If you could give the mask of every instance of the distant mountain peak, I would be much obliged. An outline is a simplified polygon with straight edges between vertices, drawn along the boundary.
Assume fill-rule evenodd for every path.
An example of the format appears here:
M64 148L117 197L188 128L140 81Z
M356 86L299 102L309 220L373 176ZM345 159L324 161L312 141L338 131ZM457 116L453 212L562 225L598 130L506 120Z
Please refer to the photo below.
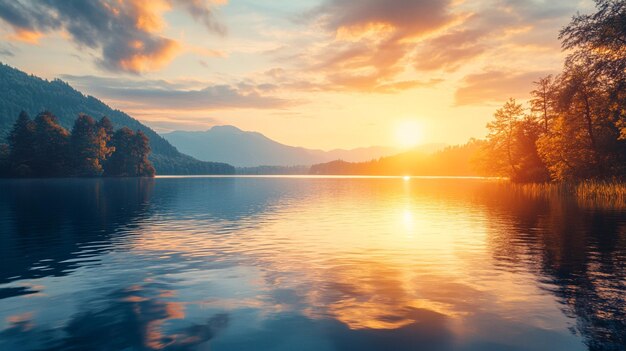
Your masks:
M214 131L223 132L239 132L239 133L243 132L247 132L235 126L231 125L216 125L205 131L208 132Z
M174 145L180 150L201 160L211 160L228 163L241 167L272 166L306 166L341 159L354 162L362 162L393 154L397 152L396 148L381 147L377 146L360 148L352 150L336 150L326 151L286 145L271 139L261 133L253 131L245 131L231 125L217 125L203 132L192 132L178 131L162 134L163 137Z

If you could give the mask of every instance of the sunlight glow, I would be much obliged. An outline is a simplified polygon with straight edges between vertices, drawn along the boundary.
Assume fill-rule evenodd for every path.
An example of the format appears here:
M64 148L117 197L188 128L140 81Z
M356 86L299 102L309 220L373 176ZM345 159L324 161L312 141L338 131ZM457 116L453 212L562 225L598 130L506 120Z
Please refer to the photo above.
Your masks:
M396 127L395 134L395 138L398 145L404 148L410 148L415 146L421 142L422 136L422 128L420 124L414 120L405 120L398 123Z

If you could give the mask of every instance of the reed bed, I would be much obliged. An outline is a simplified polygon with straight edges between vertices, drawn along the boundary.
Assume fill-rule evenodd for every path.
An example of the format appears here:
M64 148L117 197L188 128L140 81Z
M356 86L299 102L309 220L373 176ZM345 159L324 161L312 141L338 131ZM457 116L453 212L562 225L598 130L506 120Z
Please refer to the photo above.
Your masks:
M611 180L609 181L592 181L570 182L530 184L512 184L514 190L526 196L532 197L553 198L574 198L583 207L626 209L626 181Z

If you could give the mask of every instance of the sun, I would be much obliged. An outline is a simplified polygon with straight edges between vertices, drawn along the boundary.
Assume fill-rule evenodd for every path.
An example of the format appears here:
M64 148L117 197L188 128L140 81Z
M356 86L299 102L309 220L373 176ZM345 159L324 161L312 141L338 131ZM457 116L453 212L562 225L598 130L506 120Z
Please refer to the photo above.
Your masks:
M395 132L395 138L398 145L403 148L409 148L413 147L417 145L421 142L422 136L422 130L421 126L417 121L413 120L405 120L398 123L397 124Z

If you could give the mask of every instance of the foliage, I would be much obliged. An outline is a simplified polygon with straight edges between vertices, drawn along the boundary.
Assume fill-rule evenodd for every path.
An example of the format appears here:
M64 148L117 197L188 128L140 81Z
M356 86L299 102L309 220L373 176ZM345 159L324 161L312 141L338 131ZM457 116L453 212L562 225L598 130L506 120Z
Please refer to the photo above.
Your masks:
M306 166L258 166L254 167L236 167L236 174L241 175L305 175L309 173L310 167Z
M6 144L0 144L0 177L6 177L9 175L10 165L9 157L10 155L10 150L8 145Z
M510 101L496 112L495 120L488 125L490 133L487 139L487 147L480 156L483 170L508 176L515 181L542 181L550 179L560 181L594 179L612 179L623 178L626 173L626 2L610 0L596 0L597 12L591 15L577 15L560 33L564 49L570 50L562 73L556 77L548 76L535 81L535 88L531 93L529 113L522 118L526 110L522 105L512 106Z
M58 123L58 119L48 111L38 114L34 122L23 111L11 130L8 146L0 145L0 176L29 177L99 176L103 174L109 176L154 176L155 170L148 158L150 152L149 139L140 131L135 132L125 127L112 134L113 130L106 117L97 122L91 116L81 115L76 119L71 134Z
M34 121L35 125L35 137L32 152L33 165L32 170L34 175L46 177L55 177L67 175L70 168L69 153L69 133L66 129L59 125L56 117L48 111L38 114Z
M538 152L536 144L546 124L546 120L540 120L532 115L525 115L523 106L517 103L514 99L510 99L499 109L494 113L494 121L487 125L489 132L487 139L476 158L479 166L485 174L490 175L507 176L518 182L542 182L548 180L548 171Z
M8 165L9 170L6 172L22 176L27 176L31 174L33 169L33 150L35 139L35 125L26 112L21 111L9 135L8 144L11 151L9 156Z
M133 130L140 130L148 137L152 151L150 158L159 174L231 174L235 172L234 167L223 163L203 162L181 153L153 130L121 111L113 109L92 96L86 96L74 89L66 83L57 79L49 81L25 73L6 65L0 64L0 125L0 144L8 139L11 128L21 110L31 115L35 115L41 111L49 111L58 117L58 124L62 127L68 129L72 127L77 116L84 114L99 118L107 115L106 129L111 137L113 128L127 127ZM29 163L18 166L26 172L30 171Z
M71 145L72 165L75 176L98 176L102 174L103 170L102 163L112 154L115 149L112 145L109 145L110 138L108 132L105 128L107 121L103 118L104 123L98 123L91 117L83 114L77 118L72 129L71 138Z
M530 101L531 112L539 118L542 122L543 132L547 133L550 127L550 124L554 118L555 114L555 108L554 104L555 100L554 91L554 78L552 75L548 75L540 78L537 81L533 82L535 89L530 92L532 98Z
M146 176L154 176L155 170L151 163L147 159L150 152L149 142L147 137L140 131L134 132L128 128L124 127L115 132L111 140L113 146L115 150L106 164L105 172L105 176L121 176L125 177Z
M597 13L587 15L577 14L566 27L561 30L559 37L562 41L563 48L572 51L567 60L569 64L585 65L596 75L610 79L612 83L623 86L626 80L626 2L619 0L596 0Z

